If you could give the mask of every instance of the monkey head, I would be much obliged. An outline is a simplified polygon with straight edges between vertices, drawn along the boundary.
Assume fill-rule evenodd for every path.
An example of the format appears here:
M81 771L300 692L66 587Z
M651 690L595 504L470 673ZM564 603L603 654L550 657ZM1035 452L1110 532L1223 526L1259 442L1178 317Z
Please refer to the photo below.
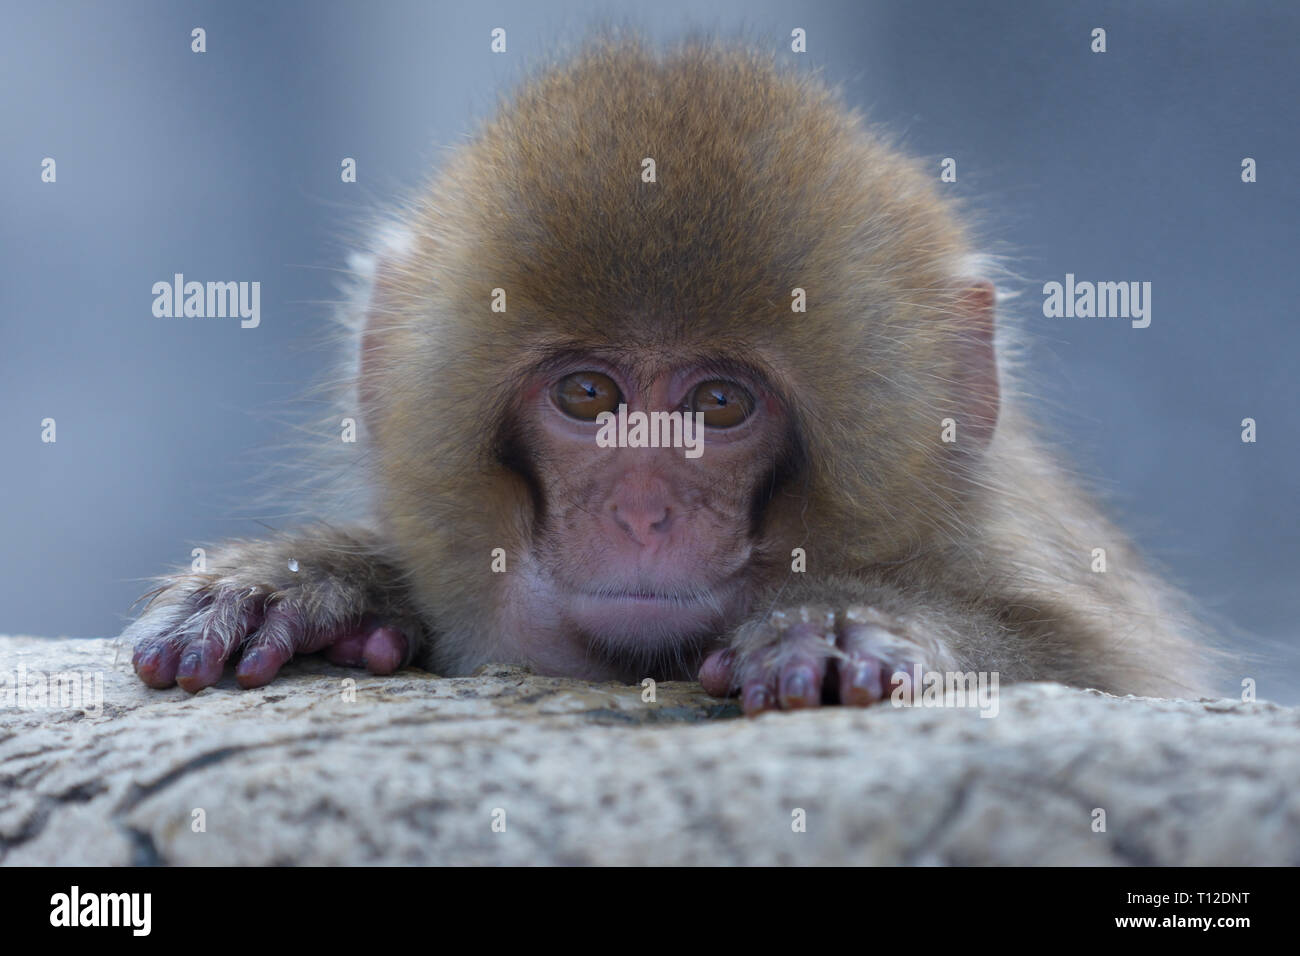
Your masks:
M999 404L991 285L963 276L968 240L926 175L881 140L819 84L747 53L699 43L660 55L631 43L612 41L593 46L565 68L537 74L445 164L379 261L361 345L359 393L376 469L379 517L448 655L486 634L523 651L544 672L636 677L649 669L687 676L714 640L778 592L803 548L807 575L879 565L928 547L959 514L966 482L992 437ZM600 433L619 412L698 414L705 425L698 456L681 447L607 447ZM956 423L956 442L940 439L947 419Z

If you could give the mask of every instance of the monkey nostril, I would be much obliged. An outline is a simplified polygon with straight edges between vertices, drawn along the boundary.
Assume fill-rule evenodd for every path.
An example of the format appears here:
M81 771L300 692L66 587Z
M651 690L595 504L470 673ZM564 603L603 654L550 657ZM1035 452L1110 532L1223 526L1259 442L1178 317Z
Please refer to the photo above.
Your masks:
M669 529L672 522L671 510L667 507L647 509L631 508L621 508L617 505L611 505L611 515L616 524L631 537L639 543L645 544L645 539L656 534L665 534Z

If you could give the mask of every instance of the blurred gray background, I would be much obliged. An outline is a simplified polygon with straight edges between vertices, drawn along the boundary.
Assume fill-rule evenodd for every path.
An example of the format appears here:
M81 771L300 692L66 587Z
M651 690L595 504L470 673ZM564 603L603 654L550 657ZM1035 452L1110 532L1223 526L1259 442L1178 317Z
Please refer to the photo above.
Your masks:
M329 354L303 346L323 330L347 252L377 208L406 194L526 66L602 20L633 23L664 39L695 26L745 36L823 74L921 156L957 158L960 181L949 189L978 209L984 235L1022 280L1013 309L1033 339L1030 367L1046 416L1080 471L1093 476L1142 545L1226 625L1233 647L1259 656L1240 671L1258 678L1261 697L1297 701L1300 544L1296 515L1300 408L1295 387L1300 219L1300 4L1293 2L985 3L884 0L831 2L443 3L387 2L4 3L0 45L0 632L84 636L115 635L146 577L188 560L191 546L263 530L248 504L267 465L284 458L285 410L328 369ZM243 331L237 321L153 318L151 285L177 271L199 280L261 280L262 327ZM1152 281L1152 326L1137 331L1121 320L1042 318L1041 284L1073 272L1081 279ZM792 27L806 28L810 53L798 59L787 51ZM489 30L508 29L509 54L489 53ZM359 183L340 183L341 157L358 159ZM1089 53L1089 32L1107 28L1109 53ZM1258 160L1259 183L1240 182L1241 157ZM57 159L58 184L39 181L43 157ZM1256 418L1259 442L1242 444L1239 422ZM57 419L58 443L40 442L40 421ZM190 52L192 27L207 29L207 53Z

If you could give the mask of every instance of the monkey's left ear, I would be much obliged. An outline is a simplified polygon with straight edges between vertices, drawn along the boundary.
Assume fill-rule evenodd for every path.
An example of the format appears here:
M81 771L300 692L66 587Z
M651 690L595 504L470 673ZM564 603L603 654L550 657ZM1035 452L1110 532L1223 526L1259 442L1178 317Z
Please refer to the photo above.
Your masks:
M957 333L956 375L958 387L954 417L958 423L958 446L981 454L990 442L996 429L1000 406L1000 391L995 340L995 313L996 289L987 279L960 282L955 304L953 327Z

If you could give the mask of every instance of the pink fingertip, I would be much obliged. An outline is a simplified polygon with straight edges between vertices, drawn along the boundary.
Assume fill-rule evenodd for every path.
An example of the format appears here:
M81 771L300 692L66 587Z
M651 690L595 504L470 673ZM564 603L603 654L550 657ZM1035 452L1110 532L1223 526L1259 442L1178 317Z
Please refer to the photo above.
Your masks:
M327 648L324 653L327 660L340 666L359 667L365 666L365 649L371 631L357 631L341 638Z
M374 629L366 640L363 654L366 668L373 674L386 675L394 673L406 660L409 644L407 637L400 630L387 626L381 626Z
M155 689L165 689L174 685L180 659L179 648L172 642L163 642L136 649L133 655L133 666L137 674L146 685Z
M241 658L236 669L236 680L241 688L249 689L266 685L272 681L292 655L269 644L251 647Z
M703 663L699 672L698 679L706 693L716 697L728 697L734 694L733 682L735 658L734 652L729 649L725 649L710 654Z
M181 657L176 675L176 683L189 693L195 693L218 682L224 672L225 661L221 653L220 645L213 641L199 640L190 645Z

